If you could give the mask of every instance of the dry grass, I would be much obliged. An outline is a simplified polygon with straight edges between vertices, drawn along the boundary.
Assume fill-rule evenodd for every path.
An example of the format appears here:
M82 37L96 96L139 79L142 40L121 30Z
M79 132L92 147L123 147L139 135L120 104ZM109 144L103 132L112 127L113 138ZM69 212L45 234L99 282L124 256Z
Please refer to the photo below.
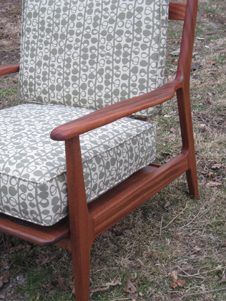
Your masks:
M226 97L226 30L225 19L226 3L222 0L201 0L199 18L194 53L191 84L193 104L193 114L197 151L197 157L201 197L199 201L191 200L187 193L186 181L183 176L115 227L97 239L92 252L92 271L91 282L92 288L98 290L92 296L93 301L127 300L176 301L182 300L189 301L226 301L226 200L225 179L226 161L225 157L226 137L225 129ZM71 289L71 264L70 257L66 252L53 247L40 248L9 237L0 236L0 276L5 275L6 283L0 293L0 299L11 301L28 300L28 301L73 300ZM160 115L158 131L159 141L158 145L160 161L166 160L180 149L180 133L178 125L176 102L172 101L165 105L162 116ZM169 39L168 72L169 77L173 74L177 58L171 53L178 48L179 26L171 24ZM13 96L8 87L9 79L0 82L0 106L12 104ZM7 62L7 57L3 56L2 62ZM13 58L18 56L12 51Z

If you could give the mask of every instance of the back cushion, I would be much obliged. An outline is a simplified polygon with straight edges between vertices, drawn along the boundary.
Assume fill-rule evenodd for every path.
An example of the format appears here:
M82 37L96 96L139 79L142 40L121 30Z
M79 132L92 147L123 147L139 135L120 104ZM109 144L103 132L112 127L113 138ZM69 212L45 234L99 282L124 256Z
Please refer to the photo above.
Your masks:
M27 102L53 103L97 109L122 100L148 92L163 84L164 77L166 38L168 15L168 0L23 0L22 40L21 47L21 66L19 78L19 93L22 100ZM147 116L152 110L141 112Z

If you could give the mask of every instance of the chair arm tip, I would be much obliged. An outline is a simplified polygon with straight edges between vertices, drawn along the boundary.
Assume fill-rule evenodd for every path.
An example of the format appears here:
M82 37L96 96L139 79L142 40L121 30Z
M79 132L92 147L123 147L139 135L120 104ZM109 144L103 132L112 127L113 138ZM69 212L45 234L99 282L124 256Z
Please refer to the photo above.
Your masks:
M60 129L61 128L57 127L51 131L50 136L51 139L57 141L61 141L65 140L62 134L61 133Z

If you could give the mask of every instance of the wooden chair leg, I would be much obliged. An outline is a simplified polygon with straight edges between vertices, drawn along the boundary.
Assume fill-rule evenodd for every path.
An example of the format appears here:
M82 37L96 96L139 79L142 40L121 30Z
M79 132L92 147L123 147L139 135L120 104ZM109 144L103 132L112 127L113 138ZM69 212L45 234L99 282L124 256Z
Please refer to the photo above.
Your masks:
M75 280L75 287L76 301L89 301L90 268L90 252L92 244L94 240L93 225L90 215L88 211L85 188L83 173L83 169L79 137L74 138L66 141L66 151L67 173L67 179L69 212L70 232L70 241L72 257L73 269Z
M200 196L199 195L198 182L196 166L196 162L195 164L193 164L191 168L186 172L186 176L189 190L190 196L196 199L199 199ZM191 161L195 162L195 158Z
M77 246L72 246L72 260L74 277L76 301L89 301L90 291L90 248L88 245L85 247L80 246L80 248L77 244Z
M188 150L189 154L189 168L186 173L186 176L190 195L195 198L199 200L199 194L198 183L196 163L195 150L194 143L193 130L192 121L191 108L190 99L189 86L185 86L184 88L178 90L177 93L178 106L180 122L183 149Z

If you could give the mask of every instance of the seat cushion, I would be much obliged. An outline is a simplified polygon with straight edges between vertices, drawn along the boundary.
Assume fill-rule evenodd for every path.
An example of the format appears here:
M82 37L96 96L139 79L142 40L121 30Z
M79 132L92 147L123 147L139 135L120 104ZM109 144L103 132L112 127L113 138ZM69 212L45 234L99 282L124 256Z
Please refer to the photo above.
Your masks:
M113 103L149 92L163 84L164 77L169 0L89 0L23 0L23 11L20 72L19 81L21 99L31 102L51 103L85 107L97 109ZM152 114L152 108L138 114L147 115Z
M61 105L50 105L25 104L0 110L0 212L31 222L47 226L53 225L67 215L67 197L66 174L64 142L50 140L50 133L53 128L61 124L88 114L93 110L82 108L73 108ZM146 122L140 121L130 118L123 118L110 124L81 135L81 147L87 202L91 202L100 195L124 180L132 174L153 161L155 157L155 126Z

